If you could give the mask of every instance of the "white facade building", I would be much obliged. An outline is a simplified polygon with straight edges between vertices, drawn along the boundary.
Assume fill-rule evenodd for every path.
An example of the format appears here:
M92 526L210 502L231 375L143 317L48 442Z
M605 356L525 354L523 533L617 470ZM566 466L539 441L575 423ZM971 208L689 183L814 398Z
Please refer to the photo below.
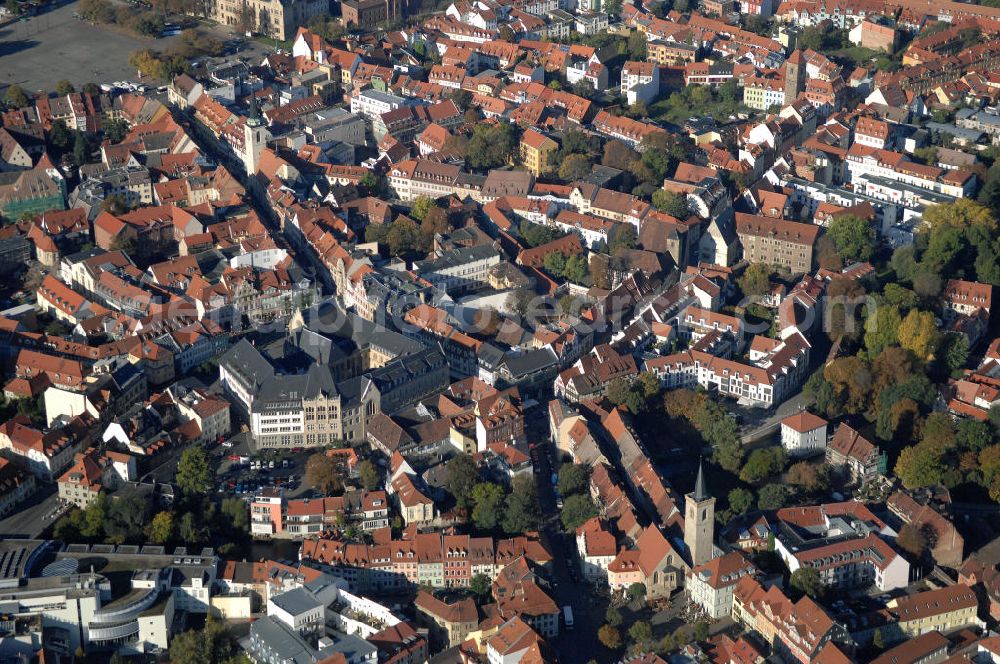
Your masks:
M781 422L781 444L789 455L806 455L825 450L827 442L827 421L807 411L803 411L786 418Z

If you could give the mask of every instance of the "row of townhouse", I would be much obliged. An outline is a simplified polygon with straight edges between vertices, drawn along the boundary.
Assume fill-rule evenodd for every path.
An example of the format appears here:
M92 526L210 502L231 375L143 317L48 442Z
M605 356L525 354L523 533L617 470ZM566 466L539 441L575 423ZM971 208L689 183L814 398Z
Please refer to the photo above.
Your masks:
M547 566L553 559L538 537L531 534L497 541L489 537L472 537L468 535L447 535L437 532L415 534L412 539L391 541L372 545L325 539L310 539L303 541L299 558L328 566L349 583L352 589L361 592L383 592L406 589L425 584L436 588L468 587L474 577L481 574L494 581L504 568L522 557L536 565Z
M842 650L849 649L852 645L851 638L844 626L836 622L810 597L804 596L796 602L788 598L776 584L765 589L752 575L741 577L733 591L732 617L735 621L757 635L785 660L805 663L834 658L829 661L848 661Z

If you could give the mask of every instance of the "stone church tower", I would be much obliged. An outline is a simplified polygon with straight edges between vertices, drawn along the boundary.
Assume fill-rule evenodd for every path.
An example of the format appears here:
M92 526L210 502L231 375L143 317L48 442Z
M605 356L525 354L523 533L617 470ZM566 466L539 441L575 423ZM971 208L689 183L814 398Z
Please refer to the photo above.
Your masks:
M685 510L684 539L690 554L692 567L700 565L712 559L714 554L714 512L715 498L708 494L705 487L702 464L700 463L694 491L685 495Z
M807 64L801 50L795 49L785 63L785 78L784 91L785 93L784 104L788 105L794 102L805 89L806 72Z

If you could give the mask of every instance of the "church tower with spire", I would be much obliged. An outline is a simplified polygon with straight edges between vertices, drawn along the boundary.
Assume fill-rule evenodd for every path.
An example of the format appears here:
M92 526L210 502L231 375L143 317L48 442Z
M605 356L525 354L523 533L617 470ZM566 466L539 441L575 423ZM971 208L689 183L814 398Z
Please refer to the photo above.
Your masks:
M702 463L700 462L694 490L685 496L685 508L684 539L690 554L692 567L706 563L713 558L714 548L714 512L715 498L708 494L705 485Z
M248 175L253 175L257 172L261 154L271 136L265 122L260 113L255 93L251 90L251 113L244 125L243 161Z

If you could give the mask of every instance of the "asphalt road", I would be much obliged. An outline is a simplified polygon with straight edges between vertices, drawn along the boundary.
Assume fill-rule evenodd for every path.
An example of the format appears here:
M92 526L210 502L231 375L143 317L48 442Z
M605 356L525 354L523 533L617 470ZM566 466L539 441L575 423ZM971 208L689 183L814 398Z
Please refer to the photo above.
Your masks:
M811 399L803 395L801 387L776 407L772 413L755 423L754 428L745 431L740 438L744 446L748 446L764 438L769 437L778 430L781 421L787 417L794 414L811 405Z
M567 630L561 625L559 637L549 640L559 654L560 661L585 663L594 658L599 662L610 662L618 659L597 640L597 631L603 624L608 602L605 597L596 593L592 586L583 581L574 582L569 575L569 565L576 565L577 559L574 540L570 536L563 534L554 491L550 479L552 472L550 453L553 448L546 435L528 438L537 443L539 472L535 473L539 499L543 515L542 537L553 558L551 575L556 585L551 594L559 607L571 605L574 617L574 629ZM537 426L531 426L532 431L543 431Z
M55 522L56 518L51 517L58 508L57 516L62 514L66 508L59 506L56 488L54 484L42 485L42 486L25 504L19 505L14 513L0 521L0 540L7 538L37 538Z

